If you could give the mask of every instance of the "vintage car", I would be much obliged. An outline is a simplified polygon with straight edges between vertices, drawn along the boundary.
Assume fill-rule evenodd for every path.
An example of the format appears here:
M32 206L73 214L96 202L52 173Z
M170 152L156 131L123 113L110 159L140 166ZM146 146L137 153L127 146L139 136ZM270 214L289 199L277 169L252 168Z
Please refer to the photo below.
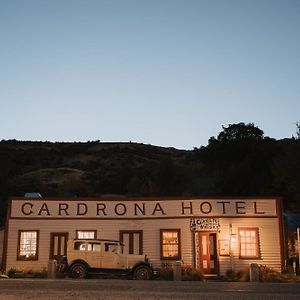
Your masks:
M123 251L124 245L121 241L114 240L94 239L76 239L74 240L69 240L67 247L66 268L68 271L70 276L74 278L84 278L89 274L117 275L124 276L129 276L138 280L147 280L151 279L154 273L153 269L146 256L144 255L125 254Z

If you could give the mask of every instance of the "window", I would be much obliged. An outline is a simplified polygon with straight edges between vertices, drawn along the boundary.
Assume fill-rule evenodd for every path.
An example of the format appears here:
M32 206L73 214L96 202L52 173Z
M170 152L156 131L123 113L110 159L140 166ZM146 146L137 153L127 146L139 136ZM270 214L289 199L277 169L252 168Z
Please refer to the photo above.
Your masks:
M100 252L100 243L92 243L92 251L96 252Z
M37 260L38 258L38 244L39 232L40 231L37 230L33 231L19 231L18 240L18 252L17 259L20 260Z
M86 243L80 242L75 242L74 245L74 250L85 251L86 249Z
M161 259L172 259L177 260L181 258L180 239L180 229L161 229Z
M97 230L76 230L76 238L79 239L96 239L97 234Z
M118 243L112 242L106 242L105 245L105 252L117 252L118 248Z
M258 258L259 256L259 243L258 228L239 228L239 254L240 258Z

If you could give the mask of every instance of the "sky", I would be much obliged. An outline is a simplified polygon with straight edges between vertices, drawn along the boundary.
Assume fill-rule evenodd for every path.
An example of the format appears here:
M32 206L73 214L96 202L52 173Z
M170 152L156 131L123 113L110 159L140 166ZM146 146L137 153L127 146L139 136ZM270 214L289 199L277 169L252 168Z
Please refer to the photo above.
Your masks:
M222 126L239 122L253 123L264 131L265 135L276 139L289 138L296 135L296 122L300 121L300 0L90 0L0 0L0 139L10 139L40 141L73 141L134 142L181 149L190 149L207 145L208 139L222 131Z

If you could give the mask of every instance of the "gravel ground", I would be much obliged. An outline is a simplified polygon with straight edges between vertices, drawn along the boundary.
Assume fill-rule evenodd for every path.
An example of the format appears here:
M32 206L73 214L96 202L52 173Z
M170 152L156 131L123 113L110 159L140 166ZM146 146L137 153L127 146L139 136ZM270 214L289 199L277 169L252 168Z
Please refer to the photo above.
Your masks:
M109 299L122 300L126 299L141 300L155 300L175 299L204 300L208 299L219 300L228 300L235 299L248 300L263 298L263 300L300 299L300 284L278 284L256 283L240 283L218 282L184 282L162 281L145 281L96 279L98 280L58 280L18 279L6 279L0 281L0 299L7 300L24 299L33 300L40 299L49 300L60 299L64 300L91 299Z

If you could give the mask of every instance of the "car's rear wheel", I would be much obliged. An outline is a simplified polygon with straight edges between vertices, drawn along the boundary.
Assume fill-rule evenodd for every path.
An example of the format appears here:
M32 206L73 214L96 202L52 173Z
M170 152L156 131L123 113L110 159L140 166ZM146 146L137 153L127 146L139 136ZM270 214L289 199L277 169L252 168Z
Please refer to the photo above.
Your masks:
M143 266L138 266L134 271L133 278L139 280L147 280L151 279L152 275L152 270L147 266L141 265Z
M81 279L86 278L87 274L87 267L82 263L75 263L70 267L69 272L70 276L73 278Z

